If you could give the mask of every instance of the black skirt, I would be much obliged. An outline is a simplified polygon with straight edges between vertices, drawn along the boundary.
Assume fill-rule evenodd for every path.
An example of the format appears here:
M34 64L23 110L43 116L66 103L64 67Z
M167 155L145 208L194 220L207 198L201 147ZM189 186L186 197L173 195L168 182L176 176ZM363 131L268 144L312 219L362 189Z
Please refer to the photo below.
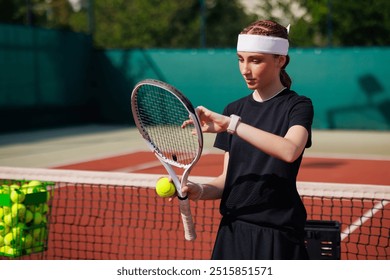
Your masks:
M309 258L304 243L304 238L298 235L293 231L288 231L265 226L261 226L238 220L230 221L222 220L221 222L211 258L215 260L305 260Z

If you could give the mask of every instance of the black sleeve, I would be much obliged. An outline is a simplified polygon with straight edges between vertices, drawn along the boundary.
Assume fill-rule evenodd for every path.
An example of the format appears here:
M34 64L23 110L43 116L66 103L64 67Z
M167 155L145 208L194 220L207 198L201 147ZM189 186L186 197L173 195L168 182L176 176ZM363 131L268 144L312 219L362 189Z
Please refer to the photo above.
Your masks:
M310 147L312 143L311 131L314 114L314 109L311 101L309 98L301 96L295 103L292 107L290 111L289 122L289 127L291 127L295 125L300 125L306 128L308 132L309 136L307 141L306 148Z

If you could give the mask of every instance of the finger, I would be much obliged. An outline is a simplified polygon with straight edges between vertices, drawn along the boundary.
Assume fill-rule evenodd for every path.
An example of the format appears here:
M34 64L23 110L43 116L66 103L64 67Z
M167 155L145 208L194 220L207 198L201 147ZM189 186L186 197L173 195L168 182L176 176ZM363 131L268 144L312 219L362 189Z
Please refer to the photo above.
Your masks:
M189 125L192 124L193 124L193 120L189 119L189 120L184 121L181 126L183 128L184 128Z
M182 192L183 193L187 193L189 190L188 186L184 186L181 188Z

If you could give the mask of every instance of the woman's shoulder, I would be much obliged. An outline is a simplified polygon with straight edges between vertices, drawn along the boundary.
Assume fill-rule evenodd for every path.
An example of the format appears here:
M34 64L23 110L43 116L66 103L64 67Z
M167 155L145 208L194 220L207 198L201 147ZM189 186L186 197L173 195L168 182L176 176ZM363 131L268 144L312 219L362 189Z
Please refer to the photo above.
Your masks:
M225 108L225 112L228 113L237 112L238 109L244 106L249 99L250 99L251 95L246 95L228 104Z
M310 101L311 103L311 99L308 97L307 96L298 94L296 91L289 89L287 89L286 92L285 96L289 99L293 100L304 101Z
M296 92L293 90L288 89L283 96L284 96L284 100L283 103L290 107L293 107L298 105L301 106L309 107L313 107L312 100L308 97L304 95L301 95Z

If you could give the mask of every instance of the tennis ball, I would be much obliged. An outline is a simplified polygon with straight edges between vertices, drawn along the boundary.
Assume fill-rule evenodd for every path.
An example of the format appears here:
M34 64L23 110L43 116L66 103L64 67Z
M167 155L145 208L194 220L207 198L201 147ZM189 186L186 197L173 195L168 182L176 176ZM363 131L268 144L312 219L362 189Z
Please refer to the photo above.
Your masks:
M28 249L29 247L30 249L33 243L33 238L31 234L27 234L24 236L22 236L21 240L24 248Z
M41 233L41 229L39 228L35 228L35 230L34 228L32 232L33 238L37 239L39 238Z
M22 188L22 192L25 194L30 194L38 192L38 188L37 190L35 187L26 186L28 187Z
M5 246L1 247L1 248L0 252L5 254L9 254L8 252L10 252L11 249L13 249L9 246ZM10 254L11 255L12 255L14 254Z
M22 185L21 190L24 194L28 194L36 192L35 191L35 187L31 187L27 184L23 184L25 185Z
M17 225L13 227L11 231L14 237L14 238L18 239L23 235L24 225L23 223L18 223Z
M165 178L161 178L157 181L156 188L156 193L161 197L170 197L174 195L176 191L176 189L173 183L168 180L170 179L163 177Z
M14 256L18 254L18 250L15 248L13 248L9 246L4 246L5 248L5 254L9 255Z
M24 194L27 194L27 190L30 188L28 184L23 184L20 189Z
M10 198L13 203L22 203L24 201L25 197L25 193L23 192L19 189L15 189L13 190L12 190L10 194Z
M33 223L36 225L38 225L42 223L43 217L42 219L42 214L38 212L35 212L33 218Z
M20 186L16 184L11 184L9 187L11 190L20 189Z
M10 227L4 222L1 222L0 220L0 236L4 236L10 231Z
M12 205L11 209L11 213L12 217L19 217L20 219L24 219L26 211L26 209L27 209L25 205L20 203L16 203Z
M14 218L13 219L12 214L8 214L4 216L3 219L5 224L9 227L14 227L12 226L16 225L17 221L18 220Z
M9 194L10 192L10 187L7 185L2 185L2 194Z
M43 214L47 214L49 210L49 207L47 203L43 203L45 204L42 204L41 213Z
M37 180L33 180L31 181L27 184L31 187L41 187L42 185L43 184L39 181Z
M35 234L37 236L34 236L33 245L35 247L39 246L44 245L44 243L47 237L47 232L46 228L42 227L43 228L40 228L39 234L33 232L33 236Z
M25 218L24 222L27 224L31 222L32 221L34 216L32 211L28 210L26 210L26 213L24 218Z
M4 215L10 214L11 212L11 207L7 206L3 206L3 209Z
M33 212L41 212L42 208L42 204L37 204L39 205L35 205L29 209Z
M7 234L6 234L4 238L4 244L7 246L13 246L15 242L15 240L14 236L12 232L11 232Z

